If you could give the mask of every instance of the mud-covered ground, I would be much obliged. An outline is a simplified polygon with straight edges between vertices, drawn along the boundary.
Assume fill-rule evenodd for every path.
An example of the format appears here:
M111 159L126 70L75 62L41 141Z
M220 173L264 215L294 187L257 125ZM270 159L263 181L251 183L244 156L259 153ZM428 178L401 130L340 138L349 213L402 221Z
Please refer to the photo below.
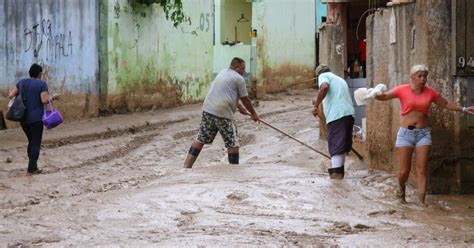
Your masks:
M348 157L346 178L341 181L329 180L326 171L329 161L322 156L262 124L258 124L237 113L236 118L241 138L241 165L228 166L226 152L219 136L212 146L206 146L192 169L183 169L182 164L200 122L200 104L137 114L121 115L63 124L54 130L45 131L44 142L39 164L46 173L33 176L26 175L26 140L20 129L0 131L0 247L51 246L165 246L171 247L242 246L307 246L316 245L361 246L445 246L474 247L474 196L428 196L428 209L413 205L413 186L408 189L408 205L399 205L394 198L396 178L384 172L367 170L366 165L353 157ZM257 109L262 119L326 153L326 142L318 139L318 121L310 114L313 92L292 91L284 94L269 96L259 102Z

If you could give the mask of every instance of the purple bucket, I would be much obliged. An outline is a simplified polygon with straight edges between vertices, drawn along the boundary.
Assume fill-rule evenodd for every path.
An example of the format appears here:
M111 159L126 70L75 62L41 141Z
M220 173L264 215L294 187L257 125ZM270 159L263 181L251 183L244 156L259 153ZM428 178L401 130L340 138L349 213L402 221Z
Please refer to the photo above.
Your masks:
M51 101L50 100L51 108L50 110L47 110L47 106L44 107L44 113L42 119L44 125L47 129L51 129L57 126L63 122L63 118L61 114L54 108Z

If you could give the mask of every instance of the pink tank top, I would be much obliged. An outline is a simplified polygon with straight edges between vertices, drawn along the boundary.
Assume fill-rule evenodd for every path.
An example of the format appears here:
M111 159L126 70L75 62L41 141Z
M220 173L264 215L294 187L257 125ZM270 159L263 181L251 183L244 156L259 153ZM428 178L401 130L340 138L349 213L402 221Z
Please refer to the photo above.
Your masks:
M437 91L432 88L428 86L425 86L422 93L418 95L414 94L411 88L410 84L403 84L394 88L393 92L397 98L399 98L401 105L402 110L401 113L402 116L407 114L412 111L417 111L422 113L426 116L428 116L431 103L436 100L439 95Z

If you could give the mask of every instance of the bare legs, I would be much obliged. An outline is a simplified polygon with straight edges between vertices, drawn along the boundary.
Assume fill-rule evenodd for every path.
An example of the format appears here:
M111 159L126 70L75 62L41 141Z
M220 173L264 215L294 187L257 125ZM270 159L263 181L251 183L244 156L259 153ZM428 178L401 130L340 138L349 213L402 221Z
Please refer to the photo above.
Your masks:
M405 199L405 187L411 170L411 166L413 151L415 151L416 155L416 163L417 185L417 199L419 204L425 205L426 186L428 157L430 149L430 146L419 146L415 148L409 147L399 147L398 150L400 166L398 177L399 185L399 191L397 192L397 196L402 202L406 202Z
M425 205L426 188L428 161L428 157L430 149L430 146L420 146L416 148L416 164L417 182L418 188L417 197L420 204Z
M398 176L399 185L399 189L397 193L397 197L399 198L402 203L406 203L405 194L406 183L409 177L411 166L412 155L414 150L414 148L410 147L399 147L398 150L399 158L399 162L400 166Z

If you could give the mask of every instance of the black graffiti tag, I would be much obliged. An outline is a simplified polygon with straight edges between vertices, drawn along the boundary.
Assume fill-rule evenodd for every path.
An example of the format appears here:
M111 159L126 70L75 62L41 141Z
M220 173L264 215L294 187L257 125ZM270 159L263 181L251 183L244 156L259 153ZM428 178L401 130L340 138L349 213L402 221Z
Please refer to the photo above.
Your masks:
M50 61L64 57L72 56L73 52L73 45L72 32L70 29L68 33L54 33L52 27L52 21L44 19L40 23L36 23L30 28L25 28L24 33L26 41L27 46L24 52L30 52L32 49L34 58L38 59L40 57L46 58L46 61ZM41 48L43 47L43 43L45 43L45 48L42 53Z
M33 49L33 55L35 58L38 57L42 44L42 40L40 35L38 32L38 28L39 24L37 23L33 25L32 30L28 29L30 28L25 28L24 31L27 41L29 40L28 45L25 51L26 52L27 52L31 49Z

